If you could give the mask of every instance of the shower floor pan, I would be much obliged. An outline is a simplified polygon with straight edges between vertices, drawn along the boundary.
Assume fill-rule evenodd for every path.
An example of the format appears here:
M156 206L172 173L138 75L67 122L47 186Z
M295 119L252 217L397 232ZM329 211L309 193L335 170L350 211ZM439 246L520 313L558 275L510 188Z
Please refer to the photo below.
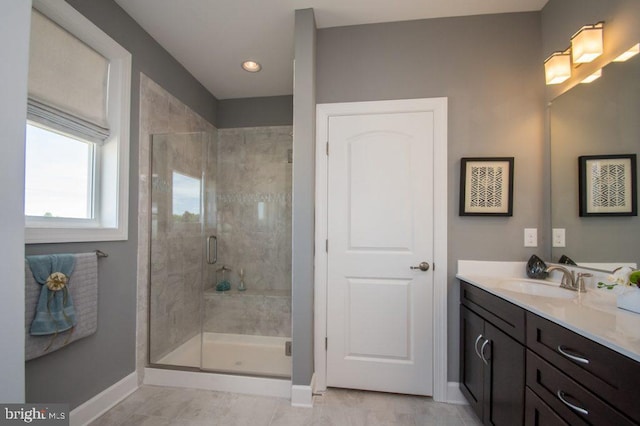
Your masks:
M179 366L195 367L218 372L290 378L291 374L291 357L285 355L285 342L291 338L281 337L245 335L204 332L202 339L203 346L202 355L202 366L200 365L201 343L200 335L195 336L159 360L156 364Z

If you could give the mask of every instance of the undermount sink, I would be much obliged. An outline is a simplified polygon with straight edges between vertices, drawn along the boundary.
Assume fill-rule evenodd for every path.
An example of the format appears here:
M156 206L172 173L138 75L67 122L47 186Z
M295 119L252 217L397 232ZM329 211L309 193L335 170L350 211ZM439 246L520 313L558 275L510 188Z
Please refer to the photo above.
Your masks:
M556 283L540 280L520 279L514 278L499 281L496 287L500 289L525 294L535 296L566 299L572 299L577 296L577 292L562 288Z

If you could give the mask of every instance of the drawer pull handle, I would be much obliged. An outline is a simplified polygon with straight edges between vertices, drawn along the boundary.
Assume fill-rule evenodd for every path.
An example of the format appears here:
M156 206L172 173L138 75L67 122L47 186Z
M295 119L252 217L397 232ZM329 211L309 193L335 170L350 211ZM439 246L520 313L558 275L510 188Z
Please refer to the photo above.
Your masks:
M482 357L478 349L478 343L483 337L481 333L476 339L475 341L474 348L476 353L479 358L483 358Z
M567 406L573 410L579 413L584 415L588 415L589 413L586 409L582 408L570 403L564 398L565 396L564 392L562 390L558 390L557 393L558 398Z
M562 345L558 345L557 350L559 353L568 358L576 362L584 364L589 364L590 361L588 359L572 354L568 353L567 351L562 348Z
M486 365L489 365L488 362L487 358L485 357L484 352L486 345L491 341L487 339L486 339L484 343L482 345L480 350L481 358Z

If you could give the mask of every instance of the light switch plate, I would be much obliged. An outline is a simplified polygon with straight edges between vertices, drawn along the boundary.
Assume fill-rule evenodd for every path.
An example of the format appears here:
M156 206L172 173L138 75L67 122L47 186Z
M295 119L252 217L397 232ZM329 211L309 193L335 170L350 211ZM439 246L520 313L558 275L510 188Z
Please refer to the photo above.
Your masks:
M565 229L563 228L554 228L552 231L552 246L555 247L565 247Z
M537 247L537 229L535 228L525 228L524 231L524 246L527 247Z

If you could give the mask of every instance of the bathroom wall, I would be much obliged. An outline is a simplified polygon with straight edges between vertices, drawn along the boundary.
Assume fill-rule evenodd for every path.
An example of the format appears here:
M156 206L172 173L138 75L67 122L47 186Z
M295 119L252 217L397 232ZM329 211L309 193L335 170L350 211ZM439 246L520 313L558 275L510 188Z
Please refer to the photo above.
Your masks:
M26 247L27 254L39 254L63 252L78 252L100 249L109 254L108 258L99 260L99 287L98 330L96 334L76 342L56 352L26 363L26 385L27 401L68 402L71 410L135 371L136 345L136 260L138 244L137 210L138 200L139 97L140 89L140 72L147 74L208 121L215 124L217 100L112 0L67 0L70 4L87 17L124 47L132 54L130 163L129 212L129 239L125 241L92 243L30 245Z
M541 55L540 13L532 12L423 20L322 29L318 30L317 79L317 103L360 101L429 97L449 97L448 121L448 200L440 200L448 203L448 379L456 381L458 376L459 285L455 277L457 259L494 260L526 260L533 252L545 255L548 239L544 232L538 232L538 248L523 248L523 231L525 227L543 229L548 200L544 196L543 164L544 142L544 79ZM513 217L459 217L458 213L460 158L473 156L515 156L515 177Z
M201 313L200 309L203 273L212 273L214 267L203 264L203 230L208 234L216 228L215 205L208 204L207 199L215 202L217 155L215 127L148 77L142 73L140 80L140 137L138 222L139 226L138 239L137 359L136 364L139 382L143 380L145 367L150 353L151 362L155 362L200 331ZM188 223L173 218L171 182L174 169L185 175L199 177L202 173L202 159L206 157L206 185L205 216L196 222ZM205 220L206 227L202 228L201 220ZM151 322L147 321L151 310ZM153 159L153 177L151 168Z
M226 128L259 127L262 126L280 126L293 124L293 95L279 96L250 98L226 99L218 101L217 127L221 129Z
M315 173L316 56L317 31L313 9L295 10L294 49L295 66L294 71L294 143L292 244L292 385L310 386L314 368L313 347L314 324L313 319L314 297L314 249Z
M3 2L0 18L0 53L5 65L0 68L0 138L3 142L3 153L0 157L0 167L5 182L13 183L0 185L0 197L4 204L0 212L2 243L0 247L0 266L3 272L4 281L2 298L0 298L0 341L2 345L2 362L0 366L0 375L2 382L0 389L0 401L7 403L23 403L25 396L24 359L24 324L20 319L24 317L24 269L23 265L24 251L24 211L24 147L26 112L29 33L29 24L31 12L31 1L19 0L10 0Z

